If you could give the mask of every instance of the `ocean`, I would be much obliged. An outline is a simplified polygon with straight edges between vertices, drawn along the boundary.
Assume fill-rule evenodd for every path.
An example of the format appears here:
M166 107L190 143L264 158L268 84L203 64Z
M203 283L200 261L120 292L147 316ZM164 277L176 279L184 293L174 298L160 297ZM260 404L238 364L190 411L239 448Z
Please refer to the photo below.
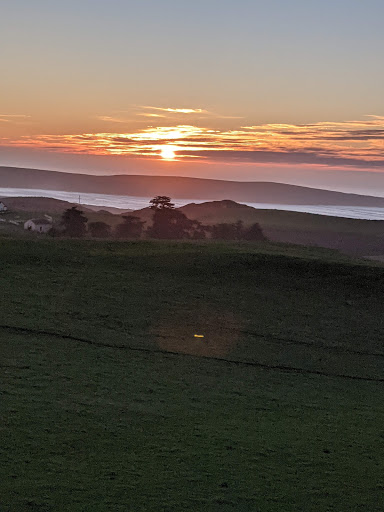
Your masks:
M80 201L82 205L106 206L123 209L140 209L149 206L150 197L137 197L133 196L70 192L53 190L10 188L0 188L0 198L20 196L27 197L48 197L76 203ZM317 205L296 205L242 202L257 209L267 209L302 212L329 216L359 219L378 220L384 220L384 208L378 207L365 207ZM209 199L199 200L191 198L189 199L172 199L176 206L182 206L189 203L201 203L209 201Z

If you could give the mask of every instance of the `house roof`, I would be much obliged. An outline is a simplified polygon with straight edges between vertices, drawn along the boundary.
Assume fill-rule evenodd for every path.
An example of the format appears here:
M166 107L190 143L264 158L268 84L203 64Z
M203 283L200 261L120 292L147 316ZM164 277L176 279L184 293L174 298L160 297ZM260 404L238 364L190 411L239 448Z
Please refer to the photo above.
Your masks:
M40 218L36 219L30 219L29 223L30 222L32 222L36 225L50 225L51 223L48 219L44 218Z

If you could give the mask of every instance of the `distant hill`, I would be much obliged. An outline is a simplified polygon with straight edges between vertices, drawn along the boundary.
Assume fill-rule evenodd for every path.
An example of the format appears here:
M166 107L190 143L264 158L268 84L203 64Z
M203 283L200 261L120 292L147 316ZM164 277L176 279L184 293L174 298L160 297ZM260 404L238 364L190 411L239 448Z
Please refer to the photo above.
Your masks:
M241 220L246 226L258 221L266 235L271 241L336 249L346 253L362 256L384 255L384 221L374 221L331 217L306 213L276 210L261 210L229 200L211 201L199 204L191 203L179 208L188 218L199 220L202 224L209 225L226 222L231 223ZM77 204L45 197L8 197L3 200L10 210L15 212L17 219L24 219L43 214L49 214L58 219L64 210ZM83 205L81 207L91 222L102 221L114 226L121 222L121 217L126 211L111 209L107 207L99 207ZM131 212L145 221L147 226L151 225L153 212L149 207Z
M61 213L65 210L74 206L80 206L76 203L72 203L67 201L52 198L42 197L18 197L10 197L0 198L10 210L29 211L55 214L56 213ZM133 211L131 210L124 210L112 207L105 206L81 205L80 208L85 212L95 212L115 214L122 214Z
M74 206L79 206L74 203L56 199L43 197L6 197L1 199L8 208L10 210L39 212L52 214L61 213L65 210ZM91 210L82 205L82 209L85 211L91 211Z
M108 206L100 206L90 205L86 204L85 207L90 210L101 213L105 212L110 213L116 215L123 215L129 213L130 213L134 210L130 209L124 209Z
M229 200L207 202L199 204L191 203L179 208L188 218L197 220L206 225L222 223L233 223L240 220L246 225L258 222L266 235L271 241L336 249L346 253L362 256L384 255L384 221L374 221L333 217L297 212L277 210L261 210ZM49 214L58 219L63 211L76 204L64 201L42 197L8 197L3 200L12 213L14 211L17 219L24 219L43 214ZM103 207L93 207L81 205L90 222L97 221L102 221L114 226L120 223L123 212L117 215ZM147 228L152 222L153 212L150 207L130 212L145 221Z
M279 229L290 230L294 229L320 231L368 234L376 236L384 235L384 221L376 221L335 217L300 212L266 209L260 209L228 200L199 203L191 203L179 208L188 218L197 220L206 225L211 225L219 223L234 223L241 220L246 226L258 221L265 229ZM152 219L153 211L148 207L143 209L133 211L131 215L138 216L150 225Z
M2 200L9 209L7 213L2 215L0 228L2 232L6 231L12 234L16 234L13 223L16 222L20 227L26 220L47 214L53 217L54 222L59 222L63 212L67 209L79 205L75 203L71 203L66 201L43 197L7 197ZM104 222L113 227L121 223L122 219L120 214L116 214L116 211L123 213L127 211L110 208L115 211L108 211L108 207L104 207L85 205L81 205L80 207L90 222L95 222L99 221Z
M334 217L298 212L275 210L259 210L246 205L238 204L232 201L214 201L198 204L189 204L179 209L189 218L198 220L204 224L209 225L220 223L231 223L241 220L246 226L258 221L266 235L271 241L337 249L347 253L357 255L384 254L384 221L375 221Z
M262 210L228 200L215 201L198 204L192 203L179 208L188 218L199 220L202 224L209 225L221 223L234 223L241 220L246 226L256 222L260 224L265 234L271 241L310 246L315 246L339 250L345 253L361 256L384 254L384 221L376 221L342 218L298 212L275 210ZM150 208L145 208L131 213L145 221L147 225L151 225L153 212Z
M12 167L0 167L0 187L44 189L51 189L65 191L137 196L138 197L152 197L156 195L167 195L174 198L183 199L221 200L226 199L243 202L308 205L358 206L369 207L384 207L384 198L337 192L279 183L261 182L243 182L181 177L127 175L99 176Z

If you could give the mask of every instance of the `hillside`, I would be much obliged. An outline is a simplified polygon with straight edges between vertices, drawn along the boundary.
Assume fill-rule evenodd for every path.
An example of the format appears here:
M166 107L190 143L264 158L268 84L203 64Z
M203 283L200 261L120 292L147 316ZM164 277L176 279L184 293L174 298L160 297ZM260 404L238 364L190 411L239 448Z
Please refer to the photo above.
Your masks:
M57 199L45 197L9 197L1 198L0 196L0 200L2 200L10 210L45 213L56 214L60 214L65 210L74 206L79 206L79 204ZM83 204L80 205L81 209L85 212L106 212L115 214L117 215L133 211L129 209L122 210L117 208L105 206L98 206Z
M130 175L100 176L58 172L42 170L6 167L0 167L0 187L7 187L45 189L80 192L88 192L105 194L128 195L142 197L152 197L158 195L165 195L180 199L186 198L214 200L230 199L236 201L282 204L355 206L384 207L384 198L358 195L310 188L279 183L257 182L242 182L182 177Z
M6 205L10 211L20 211L35 212L53 214L60 214L67 209L75 206L79 206L78 204L56 199L44 197L8 197L1 199ZM91 209L84 205L80 207L86 212L91 211Z
M338 250L357 256L373 256L382 257L384 253L384 222L341 218L287 211L273 210L261 210L228 200L197 204L191 203L179 209L189 218L199 220L202 224L207 225L222 223L234 223L241 219L245 226L256 222L260 224L267 237L274 242L296 244L308 246L315 246ZM0 220L0 233L8 233L15 236L22 231L22 224L25 220L45 214L52 215L57 221L65 209L72 206L72 203L46 198L5 198L5 203L10 207L10 212ZM103 207L95 207L100 211L93 211L90 206L81 206L90 222L100 221L105 222L113 227L121 223L121 213L117 215L108 211ZM146 227L151 226L153 211L149 208L129 212L146 222ZM21 223L18 229L8 222L11 220Z
M192 203L179 208L188 218L199 221L206 226L221 223L234 223L240 220L246 225L258 222L267 236L272 242L287 243L336 249L357 256L371 256L384 254L384 222L342 218L296 212L276 210L261 210L231 201L230 200L209 202L198 204ZM151 225L153 212L150 208L145 208L131 213L145 221L147 226Z
M222 223L233 223L241 220L246 226L256 222L260 224L265 234L271 241L336 249L340 251L358 256L377 256L381 257L384 253L384 222L341 218L297 212L274 210L261 210L229 200L223 200L198 204L192 203L179 208L188 218L199 220L202 224L207 225ZM17 235L18 231L15 226L9 224L9 220L14 220L21 223L27 219L47 214L52 215L57 221L64 210L72 206L77 205L56 199L32 197L17 197L4 199L11 212L2 218L7 222L0 222L0 232ZM105 222L113 227L121 222L121 215L128 212L144 220L147 227L151 225L153 213L150 208L133 211L122 211L113 209L111 213L107 208L81 205L90 222L100 221Z
M42 197L7 197L2 199L9 209L7 213L0 215L0 234L4 235L19 236L37 236L32 233L26 233L23 228L24 222L29 219L40 217L46 214L52 216L54 222L59 222L64 211L74 206L78 207L78 204L50 198ZM103 221L113 227L121 222L121 214L112 213L106 208L86 205L79 206L86 216L89 222ZM117 211L113 207L111 211Z
M383 360L384 268L364 265L328 251L270 245L133 242L122 243L55 240L2 240L0 247L1 275L0 323L3 421L1 430L0 507L4 511L94 512L138 510L148 512L213 512L235 510L273 512L280 510L316 512L382 511L384 393Z
M212 224L220 222L235 222L240 219L246 224L250 224L254 222L260 222L265 228L294 229L317 231L356 233L367 235L379 235L384 233L384 221L354 219L298 212L278 210L266 210L258 209L231 201L214 201L197 204L191 203L180 208L181 211L190 218L196 219L206 224Z

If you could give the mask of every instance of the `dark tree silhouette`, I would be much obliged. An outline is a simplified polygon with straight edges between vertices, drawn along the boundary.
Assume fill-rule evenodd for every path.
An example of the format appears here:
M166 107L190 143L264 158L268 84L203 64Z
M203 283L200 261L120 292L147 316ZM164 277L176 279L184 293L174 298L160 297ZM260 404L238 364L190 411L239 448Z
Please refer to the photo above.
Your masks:
M150 201L151 205L150 208L154 210L170 209L174 209L174 205L171 201L170 197L166 196L157 196L151 200Z
M191 223L191 227L189 231L189 238L196 240L206 239L207 232L211 229L209 227L202 224L198 221L196 220L192 220Z
M263 233L261 228L259 224L255 223L245 229L243 222L240 220L235 223L230 224L226 223L216 224L211 227L212 239L233 240L261 241L268 240Z
M244 231L244 225L242 220L238 220L235 224L236 235L236 239L240 241L243 237Z
M228 223L221 223L212 226L212 239L231 240L238 240L239 229L238 225L233 223L232 224Z
M263 241L267 240L259 224L255 223L243 231L243 239L249 241Z
M147 231L147 233L150 238L165 239L175 239L190 238L190 231L194 222L187 218L183 213L176 209L164 207L165 208L156 208L153 215L153 224Z
M88 229L92 237L99 238L106 238L110 236L111 234L111 226L104 222L98 221L97 222L93 222L88 225Z
M115 232L116 237L121 238L132 238L136 239L141 237L145 221L141 221L138 217L131 215L123 216L124 221L116 227Z
M166 196L157 196L150 201L150 208L154 210L153 217L153 225L147 229L147 234L150 238L165 239L177 239L189 237L188 231L191 221L181 212L175 209L170 197Z
M83 214L84 212L80 210L75 206L71 208L66 210L65 210L62 216L61 223L63 229L63 233L68 236L73 237L83 237L86 233L86 225L88 220Z
M178 209L175 209L170 197L166 196L157 196L150 201L151 205L150 208L154 210L153 217L153 225L147 229L147 234L149 238L164 239L204 239L209 228L202 225L198 220L191 220L182 212Z

